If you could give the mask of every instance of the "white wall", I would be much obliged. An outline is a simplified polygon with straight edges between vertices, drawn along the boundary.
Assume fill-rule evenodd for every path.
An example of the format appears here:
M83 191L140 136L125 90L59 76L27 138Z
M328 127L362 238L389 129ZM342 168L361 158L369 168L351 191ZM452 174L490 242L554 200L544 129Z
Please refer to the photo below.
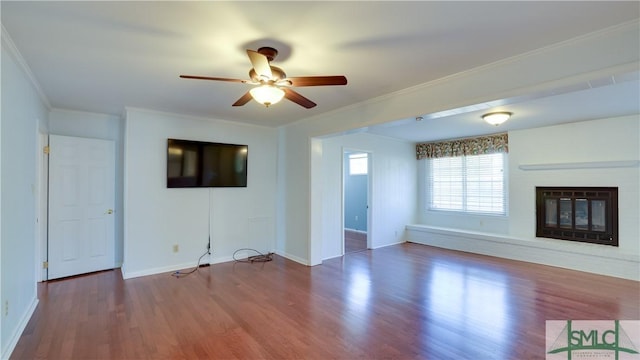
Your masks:
M309 216L310 199L312 195L320 196L321 187L313 192L310 187L311 171L310 162L311 158L310 151L312 140L304 132L296 134L296 129L288 127L279 128L278 157L278 171L277 175L278 191L277 253L288 258L310 266L310 229L309 225L311 220ZM322 147L320 142L314 149L320 154L316 157L321 158Z
M372 183L372 194L369 200L371 247L376 248L397 243L404 242L404 232L406 224L414 221L417 196L415 147L413 143L370 134L356 134L331 137L323 140L323 163L322 220L322 258L325 259L342 255L343 223L343 175L343 150L356 150L370 153L371 171L369 178Z
M270 128L135 109L127 109L125 120L124 223L124 254L123 273L125 278L177 270L195 266L198 259L206 250L209 234L211 235L212 253L211 258L204 258L203 262L213 263L232 260L233 252L240 248L252 248L262 252L272 251L275 247L276 171L277 130ZM168 138L243 144L249 145L248 170L248 186L244 188L195 188L167 189L166 184L166 156ZM179 245L179 252L173 253L173 245Z
M114 141L116 152L115 157L116 161L115 178L116 176L115 187L115 261L118 267L122 264L123 244L123 232L122 228L123 218L122 196L123 192L123 151L122 134L123 122L120 116L59 109L52 109L49 114L49 124L50 134L79 137L101 139Z
M38 131L47 132L47 106L25 72L21 58L4 32L2 36L1 65L1 103L0 144L1 164L0 219L0 257L0 300L2 311L0 315L0 354L3 359L8 357L13 350L37 303L36 278L36 197L38 182L36 178L36 160L39 155L38 142Z
M409 226L408 236L411 241L461 250L469 251L631 279L640 281L640 186L640 115L626 117L594 120L561 125L509 132L509 215L501 219L506 223L506 230L492 231L479 224L480 216L450 215L450 221L443 223L437 221L443 217L424 210L421 223L429 227ZM618 187L619 204L619 243L618 247L535 237L536 217L535 186L581 186ZM566 168L539 170L522 170L521 165L555 165L559 164L578 164L587 168ZM627 163L631 166L608 168L606 164ZM420 188L426 187L425 180L420 180Z

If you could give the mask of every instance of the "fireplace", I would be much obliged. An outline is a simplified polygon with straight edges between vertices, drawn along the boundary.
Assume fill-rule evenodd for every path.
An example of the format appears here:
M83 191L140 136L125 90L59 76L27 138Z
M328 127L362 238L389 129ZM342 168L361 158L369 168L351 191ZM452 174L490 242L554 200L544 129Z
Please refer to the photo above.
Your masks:
M614 187L536 187L536 236L540 237L583 242L607 245L618 246L618 188Z

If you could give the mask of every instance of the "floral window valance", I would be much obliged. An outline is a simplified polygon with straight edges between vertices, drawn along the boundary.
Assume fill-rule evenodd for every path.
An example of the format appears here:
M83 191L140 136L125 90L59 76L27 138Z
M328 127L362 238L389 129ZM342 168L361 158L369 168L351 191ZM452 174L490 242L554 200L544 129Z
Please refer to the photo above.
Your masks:
M455 157L459 156L498 153L508 153L508 133L502 133L493 135L453 140L446 141L417 144L416 151L418 160L426 158Z

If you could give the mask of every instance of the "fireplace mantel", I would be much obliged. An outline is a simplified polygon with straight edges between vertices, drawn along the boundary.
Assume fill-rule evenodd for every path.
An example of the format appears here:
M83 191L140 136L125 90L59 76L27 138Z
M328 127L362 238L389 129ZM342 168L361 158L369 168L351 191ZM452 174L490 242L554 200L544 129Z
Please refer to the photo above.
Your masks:
M628 161L608 161L586 162L558 163L530 164L522 164L517 167L521 170L527 171L546 170L558 170L581 169L593 169L616 168L623 168L640 167L640 160L630 160Z

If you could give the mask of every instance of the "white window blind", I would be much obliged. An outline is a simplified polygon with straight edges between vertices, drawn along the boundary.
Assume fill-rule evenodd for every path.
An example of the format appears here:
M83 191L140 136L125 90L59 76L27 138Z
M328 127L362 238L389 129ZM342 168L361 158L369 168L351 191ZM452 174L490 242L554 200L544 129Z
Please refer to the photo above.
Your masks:
M455 157L431 158L426 160L428 164L429 210L443 210L506 215L506 205L505 176L504 165L507 154L501 153L475 155Z

